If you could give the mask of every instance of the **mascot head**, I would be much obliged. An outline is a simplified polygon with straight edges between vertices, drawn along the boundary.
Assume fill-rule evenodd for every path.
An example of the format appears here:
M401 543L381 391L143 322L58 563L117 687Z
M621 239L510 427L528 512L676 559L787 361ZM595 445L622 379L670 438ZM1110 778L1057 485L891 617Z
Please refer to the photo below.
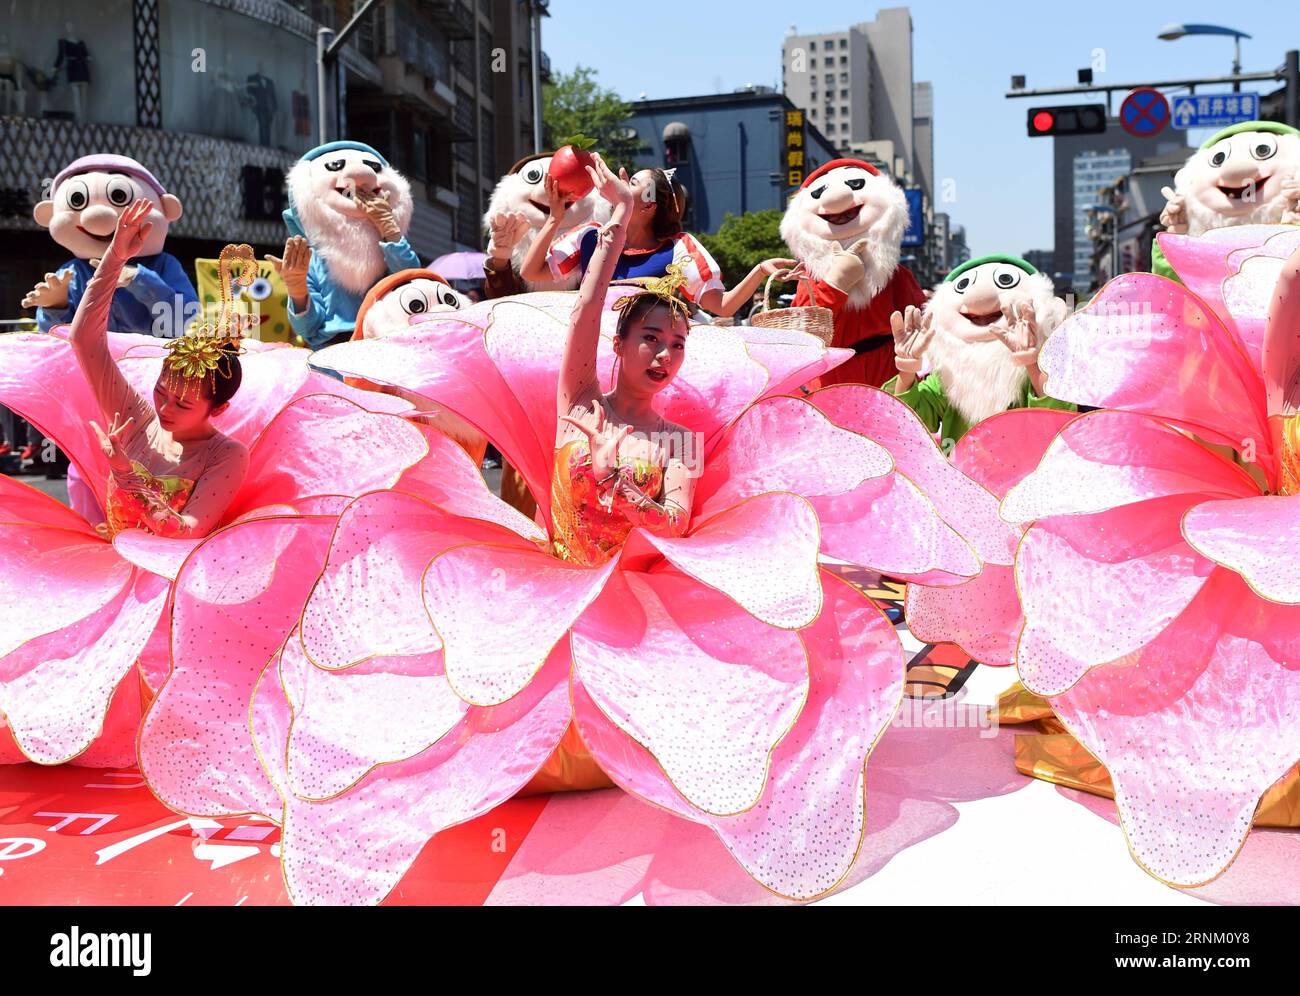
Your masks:
M544 183L553 153L543 152L521 159L503 176L494 189L483 222L486 231L494 215L512 211L523 214L529 225L529 230L512 251L511 263L518 273L527 253L550 213ZM564 220L564 228L559 234L592 220L603 223L610 214L608 205L594 190L568 207ZM561 290L575 288L582 274L575 272L572 277L560 282L529 284L529 290Z
M1188 235L1200 235L1207 231L1236 225L1279 222L1285 207L1282 184L1300 172L1300 130L1279 123L1256 121L1239 123L1212 135L1175 175L1175 191L1183 197L1187 213Z
M779 232L795 257L804 263L812 277L821 278L836 242L846 249L859 240L866 239L867 278L850 291L849 301L861 308L888 283L898 265L901 239L908 223L907 201L902 189L870 163L854 159L835 159L811 171L788 205Z
M407 269L387 276L374 285L366 295L358 311L353 338L379 338L443 314L460 310L468 305L468 300L458 293L435 271L424 269Z
M49 230L52 238L79 259L100 258L111 241L120 214L139 197L149 200L155 207L146 220L154 226L139 255L148 256L162 252L170 223L182 217L181 201L166 192L151 172L133 158L108 154L85 156L66 166L54 179L48 200L42 200L34 207L33 216L39 225Z
M934 336L925 354L930 367L938 374L950 402L973 424L1006 409L1020 395L1028 378L1027 370L1014 362L1010 352L989 327L995 325L1008 326L1007 317L1023 302L1032 302L1040 337L1046 339L1068 315L1068 305L1055 296L1052 281L1020 257L1002 254L974 258L954 269L934 291L924 310L933 317Z
M413 211L413 201L408 181L371 146L355 141L330 142L307 152L290 170L287 181L290 206L283 214L290 233L306 236L315 254L319 254L328 265L331 278L343 288L362 295L387 271L377 231L357 202L357 194L383 197L388 203L403 235L408 231Z

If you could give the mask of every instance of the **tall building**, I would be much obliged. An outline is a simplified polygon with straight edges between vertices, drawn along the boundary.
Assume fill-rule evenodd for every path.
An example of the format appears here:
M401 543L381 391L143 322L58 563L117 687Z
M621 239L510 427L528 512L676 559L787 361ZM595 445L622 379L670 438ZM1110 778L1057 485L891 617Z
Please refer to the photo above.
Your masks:
M1123 147L1103 150L1087 150L1077 153L1073 161L1073 191L1072 214L1073 247L1072 260L1073 286L1079 291L1091 290L1094 281L1093 258L1094 240L1087 232L1089 221L1089 209L1103 203L1098 193L1129 172L1132 160L1129 151Z
M64 262L67 254L32 219L32 207L44 195L46 181L71 160L92 152L118 153L142 160L183 203L184 214L171 228L166 248L191 272L194 257L214 257L224 243L250 242L260 254L283 246L284 175L302 153L319 143L315 40L319 28L341 29L355 9L349 0L61 0L56 18L38 4L7 4L3 32L24 42L13 63L22 96L0 107L0 294L4 319L21 317L16 304L41 276ZM341 50L338 135L370 142L409 178L417 202L409 240L425 260L460 247L481 248L480 219L488 193L502 172L532 147L529 5L506 0L390 0L377 6ZM77 86L47 73L69 29L86 42L91 81ZM504 52L504 73L493 63Z
M1105 133L1053 138L1054 240L1052 272L1070 275L1075 293L1086 293L1094 282L1089 261L1094 246L1086 233L1087 207L1097 202L1097 192L1129 171L1131 164L1145 158L1177 150L1185 145L1185 132L1166 131L1157 135L1140 138L1128 135L1114 118L1108 120Z
M792 29L783 42L783 90L792 103L805 109L809 118L838 148L848 151L853 144L886 141L892 143L895 161L890 164L891 171L901 182L920 185L928 198L933 196L933 95L930 83L913 83L912 23L908 7L879 10L874 21L857 23L839 31L803 35Z
M697 232L714 233L729 213L737 215L766 209L784 210L789 193L800 185L809 171L838 156L838 149L784 95L756 86L731 93L633 102L627 125L637 132L641 145L636 161L637 168L672 166L688 193L686 228Z

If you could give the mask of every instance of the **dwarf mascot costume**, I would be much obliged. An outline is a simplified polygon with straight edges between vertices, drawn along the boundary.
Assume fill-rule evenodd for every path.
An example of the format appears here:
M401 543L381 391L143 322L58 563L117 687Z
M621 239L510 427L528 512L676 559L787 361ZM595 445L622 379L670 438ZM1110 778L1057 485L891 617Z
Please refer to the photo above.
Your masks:
M432 270L413 268L388 275L375 284L366 295L357 312L353 340L376 339L464 308L469 302L452 288L441 275ZM488 442L480 432L449 411L437 410L421 415L421 420L460 444L477 466L482 463ZM400 390L349 377L344 380L352 386L406 397L421 410L429 409L428 400L415 396L405 396Z
M553 280L537 283L524 281L520 275L525 257L549 215L548 200L544 183L554 153L548 151L525 157L514 164L494 188L483 222L489 238L487 256L484 262L485 298L492 299L532 291L575 290L580 280L581 272L576 272L562 280ZM557 240L574 229L594 220L602 223L609 219L610 206L593 190L568 207L565 217L565 227L556 234Z
M931 372L921 380L904 371L883 386L914 410L930 430L951 447L978 423L997 413L1018 408L1052 408L1073 411L1075 406L1038 393L1033 382L1042 380L1036 361L1043 343L1068 315L1068 304L1055 296L1052 281L1020 257L1003 253L975 258L955 268L936 289L922 311L911 316L914 326L893 337L895 360L901 370L923 357ZM900 390L901 380L909 382Z
M1200 235L1226 227L1253 224L1300 224L1300 130L1272 121L1250 121L1230 126L1209 137L1176 174L1173 191L1165 188L1167 203L1159 219L1170 234ZM1152 247L1152 272L1178 280L1156 240Z
M112 301L108 324L109 331L148 333L170 338L183 334L185 322L199 313L197 291L177 259L162 250L171 224L182 216L180 199L166 192L155 176L138 161L121 155L95 154L75 160L55 176L49 199L38 202L32 214L38 224L49 230L52 239L75 256L35 286L23 300L23 307L36 307L38 326L43 331L70 322L100 259L109 246L119 217L136 199L145 198L154 206L147 219L152 227L140 254L125 265Z
M287 180L290 205L282 214L290 235L305 237L311 248L311 258L307 274L305 303L301 310L295 307L291 290L289 316L293 329L313 349L351 337L363 297L384 275L421 266L419 258L406 239L414 208L409 183L372 147L364 143L346 140L327 143L307 152L290 170Z
M873 165L858 159L834 159L810 172L786 209L779 233L811 277L812 299L806 282L801 281L793 303L796 307L816 304L833 310L834 321L833 346L853 349L855 356L819 379L817 386L852 382L880 386L895 373L889 316L910 306L922 307L926 298L911 272L899 263L901 239L909 221L905 193Z

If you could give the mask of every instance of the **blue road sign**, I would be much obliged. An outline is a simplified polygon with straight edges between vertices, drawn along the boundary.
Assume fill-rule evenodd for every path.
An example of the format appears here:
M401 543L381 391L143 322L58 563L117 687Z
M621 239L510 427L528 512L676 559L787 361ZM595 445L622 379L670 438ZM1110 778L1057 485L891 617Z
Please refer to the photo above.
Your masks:
M1236 123L1258 119L1259 97L1258 93L1232 93L1226 94L1174 96L1172 100L1172 123L1175 128L1186 129L1203 127L1222 128Z
M916 247L924 245L925 239L925 230L923 210L923 192L921 188L905 188L905 193L908 205L909 217L909 223L901 241L901 245L907 247Z
M1122 102L1120 110L1120 123L1126 132L1137 137L1142 137L1156 134L1163 130L1170 121L1170 110L1167 100L1161 92L1148 86L1131 91Z

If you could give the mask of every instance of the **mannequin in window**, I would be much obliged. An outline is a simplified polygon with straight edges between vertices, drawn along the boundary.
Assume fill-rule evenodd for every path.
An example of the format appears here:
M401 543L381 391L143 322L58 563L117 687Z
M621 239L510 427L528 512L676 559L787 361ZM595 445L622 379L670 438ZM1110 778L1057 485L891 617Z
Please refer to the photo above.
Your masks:
M278 106L274 82L264 74L264 63L259 62L257 72L247 77L245 92L251 100L251 109L258 126L258 145L270 147L272 126Z
M92 59L84 42L79 37L72 21L67 21L64 26L64 37L60 38L53 70L56 77L61 74L71 90L74 118L79 121L84 119L90 73L89 64Z
M14 55L11 49L8 35L0 35L0 114L16 114L22 117L26 112L26 92L24 86L25 67Z

